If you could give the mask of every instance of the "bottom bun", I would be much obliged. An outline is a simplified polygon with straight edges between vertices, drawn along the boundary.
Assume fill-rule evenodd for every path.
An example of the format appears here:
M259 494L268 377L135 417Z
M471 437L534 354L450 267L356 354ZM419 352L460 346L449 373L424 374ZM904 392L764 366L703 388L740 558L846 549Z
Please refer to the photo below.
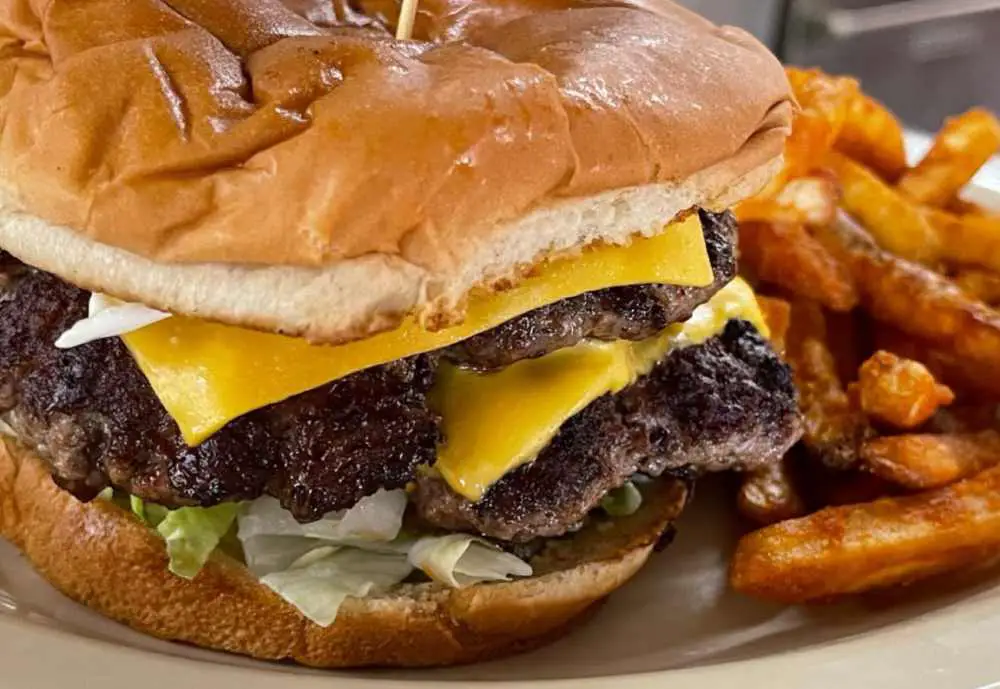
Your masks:
M430 583L402 585L385 594L345 601L334 624L326 628L315 625L254 578L242 564L223 555L214 556L193 581L170 575L161 537L111 501L80 502L54 485L40 460L16 444L0 437L0 534L14 543L45 578L69 597L145 633L165 639L272 660L288 660L319 667L396 666L442 666L484 660L534 648L558 638L593 607L637 572L687 500L686 485L672 480L655 481L641 510L629 517L597 521L570 538L551 540L531 561L537 575L526 579L453 589Z

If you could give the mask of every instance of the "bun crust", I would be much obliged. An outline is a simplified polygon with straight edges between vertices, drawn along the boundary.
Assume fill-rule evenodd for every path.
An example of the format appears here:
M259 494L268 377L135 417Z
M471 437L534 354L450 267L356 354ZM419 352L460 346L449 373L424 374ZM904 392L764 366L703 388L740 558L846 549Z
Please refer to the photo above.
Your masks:
M396 16L398 2L369 0L339 18L310 0L91 0L48 4L37 15L20 3L0 8L0 39L12 47L0 59L0 101L5 131L0 143L0 192L4 193L2 247L88 287L185 313L337 342L391 327L411 311L441 323L461 317L461 300L473 286L508 279L548 255L599 240L622 243L635 233L655 233L680 210L757 190L733 187L778 159L793 111L787 81L777 59L742 30L720 28L668 2L629 3L599 0L423 0L416 41L395 42L379 22ZM143 280L128 275L147 266L190 269L192 287L164 290L164 275ZM68 233L75 244L25 230L25 218ZM618 214L636 196L645 200L646 214ZM267 299L265 285L285 290L282 299ZM362 284L372 292L345 310Z
M533 648L556 638L641 568L661 534L683 507L687 492L680 483L660 482L656 495L634 516L614 521L612 530L585 529L569 541L553 541L532 562L538 576L513 582L481 585L455 590L431 584L407 585L382 596L346 601L335 624L325 629L313 624L252 577L242 565L224 556L214 557L192 582L169 574L161 538L113 503L98 500L84 505L55 486L40 461L10 441L0 438L0 534L16 544L39 572L66 595L110 617L157 637L272 660L286 659L317 667L449 665L483 660Z

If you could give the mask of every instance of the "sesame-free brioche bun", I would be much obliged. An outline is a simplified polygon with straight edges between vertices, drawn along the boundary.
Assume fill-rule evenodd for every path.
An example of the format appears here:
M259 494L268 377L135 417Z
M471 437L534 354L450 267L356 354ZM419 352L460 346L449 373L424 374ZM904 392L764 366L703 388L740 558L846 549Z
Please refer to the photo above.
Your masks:
M139 630L158 637L270 660L286 659L317 667L450 665L489 659L537 647L554 639L637 572L687 500L686 486L670 479L657 482L637 514L585 528L571 538L551 541L531 561L536 573L532 578L453 589L434 584L405 584L383 595L345 601L334 625L322 629L253 578L240 562L216 554L194 580L184 580L168 572L163 540L124 509L100 499L84 504L56 487L40 461L11 440L0 438L0 534L18 547L42 576L71 598Z
M783 69L767 49L740 29L721 28L665 0L422 0L413 41L395 41L390 34L400 4L392 0L361 0L352 4L319 0L84 0L62 3L5 3L0 10L0 101L4 122L0 148L0 248L83 287L180 313L339 343L393 327L411 313L433 326L458 320L470 288L506 284L543 259L599 241L618 243L660 231L675 215L694 206L722 208L757 191L777 169L793 106Z

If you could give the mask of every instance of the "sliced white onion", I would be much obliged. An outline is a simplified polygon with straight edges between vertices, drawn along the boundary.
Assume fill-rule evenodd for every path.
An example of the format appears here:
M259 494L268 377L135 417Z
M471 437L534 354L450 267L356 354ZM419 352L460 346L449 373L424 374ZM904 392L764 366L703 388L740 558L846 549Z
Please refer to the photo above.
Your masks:
M529 564L481 539L465 534L449 534L444 536L423 538L414 543L408 554L409 562L436 581L458 588L486 581L507 581L513 576L530 576L533 571Z
M62 349L68 349L99 340L124 335L170 317L169 313L156 310L141 304L125 303L103 295L95 293L91 295L88 311L88 317L75 323L56 340L55 347Z

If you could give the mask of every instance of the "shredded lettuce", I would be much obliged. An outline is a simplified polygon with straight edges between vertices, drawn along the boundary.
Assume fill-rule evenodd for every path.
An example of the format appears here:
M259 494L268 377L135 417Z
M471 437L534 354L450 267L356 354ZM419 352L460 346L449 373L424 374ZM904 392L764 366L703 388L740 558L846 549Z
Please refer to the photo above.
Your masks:
M402 521L408 500L404 490L382 491L361 500L353 509L330 514L314 523L301 524L273 498L265 497L243 505L225 504L209 508L184 508L172 510L131 497L130 504L134 514L158 531L165 541L172 573L185 578L193 578L234 525L247 567L260 581L318 625L332 625L344 600L384 591L403 582L417 567L436 581L458 588L480 582L508 580L513 576L529 576L532 572L530 565L476 537L460 534L419 538L402 532Z
M642 505L642 494L633 482L629 481L622 486L609 492L601 501L601 507L607 514L613 517L622 517L634 514Z
M324 627L333 623L344 600L349 597L361 597L388 589L402 582L413 571L405 556L393 553L378 553L351 547L322 546L298 560L285 570L262 576L261 581L313 622Z
M487 541L465 534L450 534L442 536L422 538L412 545L408 554L409 563L423 571L434 580L457 588L488 581L507 581L513 576L530 576L533 572L531 566L513 555L495 547Z
M363 498L349 510L329 514L317 521L301 525L275 498L265 497L252 501L239 516L239 529L240 539L245 542L256 537L265 536L291 536L337 542L354 541L392 541L399 533L407 501L406 493L402 490L379 490L375 494Z
M225 503L209 508L189 507L167 511L156 527L157 532L164 538L169 559L169 570L177 576L189 579L194 578L202 568L225 534L232 527L241 505L234 503ZM146 505L145 510L148 515L149 509L154 505Z

